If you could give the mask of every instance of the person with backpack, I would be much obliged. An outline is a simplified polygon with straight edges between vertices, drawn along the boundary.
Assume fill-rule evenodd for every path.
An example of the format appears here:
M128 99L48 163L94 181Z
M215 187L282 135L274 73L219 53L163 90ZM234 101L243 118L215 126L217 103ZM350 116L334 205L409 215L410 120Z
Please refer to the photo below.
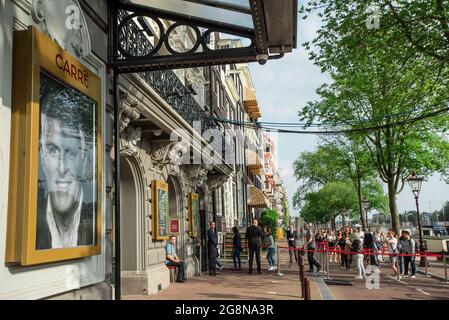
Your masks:
M340 249L341 260L340 269L348 269L349 267L349 260L346 254L345 255L346 239L349 239L345 231L338 240L337 244L339 251Z
M383 246L381 238L381 233L380 229L377 229L375 234L374 235L374 239L375 247L377 251L378 255L376 256L376 260L378 264L378 267L380 267L380 264L384 262L383 261L382 250Z
M370 253L367 258L367 261L368 259L370 265L379 266L379 263L377 257L378 250L375 244L375 241L373 233L369 232L368 231L365 235L364 241L363 242L365 250Z
M404 254L410 255L414 255L416 251L416 243L411 237L409 231L405 230L403 231L402 248L401 253ZM404 275L405 277L416 278L415 273L416 275L416 264L412 261L414 257L412 256L403 256L404 270ZM411 265L411 274L409 277L408 273L409 269L409 265Z
M354 278L359 279L366 279L366 272L364 264L364 256L362 252L363 252L362 241L360 238L356 238L352 241L352 245L353 259L354 261L358 271L358 275Z
M337 237L335 236L335 232L332 230L331 229L327 238L329 250L330 250L330 256L329 254L330 259L329 262L337 262L336 254L333 251L336 245Z
M398 263L400 275L403 276L404 274L404 263L403 258L400 254L398 257ZM398 240L398 242L397 249L398 253L402 253L402 248L403 240L405 239L404 235L404 231L401 231L401 235Z

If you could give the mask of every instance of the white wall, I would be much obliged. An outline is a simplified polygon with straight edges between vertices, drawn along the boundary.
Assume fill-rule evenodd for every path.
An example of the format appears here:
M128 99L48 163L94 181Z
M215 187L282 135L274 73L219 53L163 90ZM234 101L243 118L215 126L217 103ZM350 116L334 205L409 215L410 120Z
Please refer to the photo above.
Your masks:
M102 255L76 260L30 267L6 267L4 262L6 239L7 207L9 172L9 160L11 115L12 41L12 28L23 28L34 23L30 17L31 1L14 1L22 5L19 7L10 0L0 0L0 128L0 299L38 299L66 292L81 287L104 281L105 259L105 242L102 240ZM105 93L105 68L98 60L92 58L89 63L85 61L88 66L103 79L103 93ZM103 222L104 220L104 198L103 203ZM103 101L105 101L105 94L103 94ZM102 181L103 187L106 182Z

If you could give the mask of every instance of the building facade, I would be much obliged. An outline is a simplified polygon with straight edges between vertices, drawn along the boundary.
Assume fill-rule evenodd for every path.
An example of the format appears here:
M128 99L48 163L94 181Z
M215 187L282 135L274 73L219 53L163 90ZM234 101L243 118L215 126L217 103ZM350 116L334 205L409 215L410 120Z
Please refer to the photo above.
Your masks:
M96 219L99 254L28 266L17 262L0 264L0 299L113 299L117 248L120 247L121 294L156 294L170 285L169 271L165 265L165 247L168 234L177 235L177 253L186 264L187 277L193 277L207 271L207 253L206 232L210 221L216 221L220 243L224 243L225 233L235 226L243 228L270 202L262 191L262 136L259 130L245 128L241 123L254 123L261 116L247 64L240 64L124 74L119 77L118 86L120 101L120 194L116 193L114 187L114 134L112 70L108 68L108 49L110 45L108 22L108 1L99 0L87 1L64 0L58 1L0 0L0 64L1 68L0 105L0 215L0 261L8 261L11 230L8 224L16 213L11 213L11 186L14 150L14 92L19 90L14 82L15 40L17 32L27 30L31 26L60 47L61 57L67 55L76 62L65 65L61 58L56 57L56 64L79 82L86 78L81 71L72 71L78 62L99 80L98 126L96 133L101 139L97 152L103 156L97 165L100 178L96 182L99 190L94 207L98 209ZM120 19L128 21L125 30L127 35L133 42L133 50L143 51L156 45L157 38L137 32L144 25L149 31L157 28L153 21L128 18L125 11ZM160 208L155 206L160 200L154 192L156 183L166 185L167 204L165 217L168 231L164 239L159 238L159 225L155 223ZM189 50L195 42L194 35L186 28L178 28L173 34L172 47L180 51ZM218 33L212 35L211 47L240 46L239 41L221 39ZM114 219L114 200L120 198L120 226L116 225ZM191 222L192 197L198 200L198 216ZM172 22L163 20L163 28L169 28ZM243 137L236 135L236 129L243 129ZM114 238L118 227L120 239Z

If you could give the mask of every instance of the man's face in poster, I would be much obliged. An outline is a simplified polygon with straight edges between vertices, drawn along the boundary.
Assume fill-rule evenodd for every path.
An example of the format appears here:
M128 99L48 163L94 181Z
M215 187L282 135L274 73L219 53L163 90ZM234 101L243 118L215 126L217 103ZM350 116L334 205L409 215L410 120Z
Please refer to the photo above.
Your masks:
M68 212L73 212L79 205L80 196L81 190L80 179L84 176L86 167L85 147L85 138L83 133L80 129L69 126L62 121L48 115L42 116L42 141L41 150L42 164L52 209L54 213L62 214Z

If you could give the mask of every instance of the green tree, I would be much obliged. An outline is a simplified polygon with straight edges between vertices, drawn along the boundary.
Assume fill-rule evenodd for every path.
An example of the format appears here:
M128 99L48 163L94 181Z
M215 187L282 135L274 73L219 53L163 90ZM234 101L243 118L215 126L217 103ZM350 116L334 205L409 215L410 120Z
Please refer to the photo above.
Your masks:
M365 216L362 206L362 198L366 197L370 203L372 209L381 210L385 210L385 194L380 183L374 178L375 172L370 160L370 156L360 141L347 139L346 137L342 136L324 140L325 143L319 146L315 152L303 152L295 163L295 173L298 180L306 181L304 186L298 190L296 194L304 196L309 191L325 185L330 182L342 181L343 182L351 181L357 193L358 199L358 211L363 228L366 229ZM294 198L294 203L296 207L300 207L304 198Z
M277 228L279 219L279 214L276 210L267 208L261 213L260 222L261 226L264 227L268 227L271 231L274 236L276 233Z
M449 64L449 0L415 0L411 1L405 0L394 1L390 0L341 0L337 1L331 0L313 0L305 2L300 11L305 19L311 13L319 14L328 28L321 29L318 37L314 42L324 50L318 60L328 66L327 59L339 60L342 56L340 51L333 50L335 46L342 47L354 53L360 52L363 56L363 50L367 47L376 47L383 49L384 43L382 37L386 31L390 34L392 41L398 49L397 54L404 58L419 55L426 57L439 64ZM340 63L344 64L345 60L343 58Z
M288 202L287 197L286 199L285 197L283 201L284 219L284 228L288 228L289 224L290 226L291 218L289 213Z
M314 192L310 192L305 195L304 204L301 211L301 215L304 219L305 222L316 223L331 223L335 229L335 220L340 215L344 215L347 217L354 217L358 212L358 200L356 191L351 182L334 181L326 184L318 191Z
M327 183L334 181L340 181L347 180L347 176L339 163L335 162L335 148L330 144L325 144L320 146L313 152L302 152L294 163L294 173L296 178L300 185L293 198L293 204L296 208L300 208L305 194L323 186Z
M308 103L300 112L300 118L311 124L318 121L330 128L343 131L352 137L357 136L363 143L381 180L387 184L392 227L398 232L399 226L399 219L395 196L403 189L405 180L412 171L418 171L420 175L427 176L436 171L447 171L449 159L449 146L446 136L449 120L447 114L447 100L449 73L447 64L437 63L416 50L408 50L406 40L397 29L381 28L375 31L366 29L364 22L369 15L360 13L366 9L367 2L329 1L317 1L316 4L322 4L321 12L324 23L314 41L315 49L309 54L315 63L331 75L332 83L324 85L317 90L320 100Z

